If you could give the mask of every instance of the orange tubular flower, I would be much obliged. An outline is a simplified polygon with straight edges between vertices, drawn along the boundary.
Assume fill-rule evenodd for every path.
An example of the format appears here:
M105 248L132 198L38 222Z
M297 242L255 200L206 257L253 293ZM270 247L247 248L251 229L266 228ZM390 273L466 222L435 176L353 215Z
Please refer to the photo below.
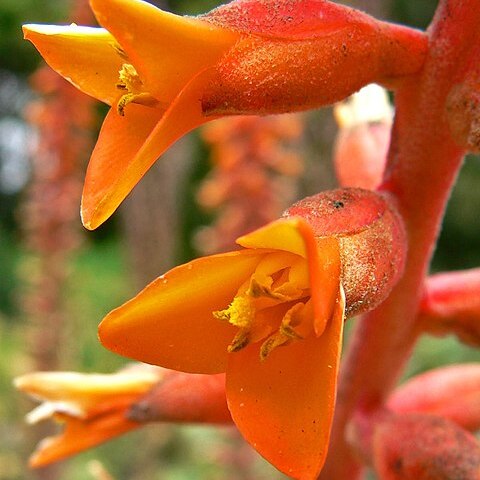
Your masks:
M99 326L100 339L107 348L123 355L172 369L193 373L218 373L226 371L226 394L231 415L238 428L255 449L280 470L294 478L315 479L325 460L335 400L336 382L345 312L352 314L371 308L383 300L401 273L405 249L403 231L398 217L385 198L371 192L352 189L327 192L301 201L288 210L285 217L238 239L242 250L198 259L174 269L157 279L133 299L109 314ZM365 249L376 252L375 256L365 254Z
M27 415L27 421L32 424L50 417L66 425L64 430L58 435L44 439L30 458L30 466L41 467L88 449L141 426L143 424L127 419L128 409L161 380L162 370L151 366L144 366L126 369L115 374L84 374L69 372L38 372L18 377L15 381L15 386L20 390L43 402L43 403Z
M323 0L237 0L200 17L180 17L160 10L140 0L91 0L91 5L102 28L30 25L24 27L25 37L34 43L49 65L86 93L114 107L106 118L88 168L82 200L82 219L87 228L94 229L109 217L157 158L176 140L190 130L221 115L280 113L314 108L340 100L369 82L390 82L421 69L425 55L427 37L419 32L379 21L352 9Z

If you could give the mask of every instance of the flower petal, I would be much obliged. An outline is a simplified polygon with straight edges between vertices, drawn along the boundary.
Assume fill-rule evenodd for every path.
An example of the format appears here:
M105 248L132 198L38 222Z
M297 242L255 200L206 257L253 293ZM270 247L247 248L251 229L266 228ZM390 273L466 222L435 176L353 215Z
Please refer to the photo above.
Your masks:
M114 437L121 435L140 426L139 423L127 420L126 415L127 405L135 399L127 398L124 406L105 415L100 415L89 420L83 420L59 415L58 418L66 421L65 430L60 434L52 437L48 437L41 441L30 458L29 463L31 467L35 468L42 467L98 445L109 440Z
M316 334L320 335L332 314L340 281L341 266L338 240L333 237L316 237L310 225L300 217L291 217L278 220L237 239L237 243L247 248L263 248L289 251L308 259L309 279L311 287L311 295L314 307L314 325Z
M120 68L124 61L115 50L116 41L109 32L101 28L69 26L32 25L23 25L24 36L33 43L49 65L57 72L82 91L112 106L120 94L116 88Z
M120 116L113 110L109 112L103 126L87 170L82 199L82 220L86 228L95 229L110 216L156 160L172 143L192 129L208 120L203 116L199 99L205 83L210 75L206 70L193 79L178 96L163 115L161 110L132 103L125 107L125 116Z
M239 34L191 17L182 17L160 10L149 3L138 0L91 0L91 5L100 24L109 30L119 42L130 60L134 65L144 81L146 90L163 103L169 103L195 74L204 69L215 64L219 59L238 38Z
M74 404L81 410L86 411L99 402L123 395L143 393L160 380L160 372L144 369L140 371L126 372L121 371L114 374L85 374L74 372L35 372L18 377L14 380L16 388L38 399L56 402L61 402Z
M314 336L274 349L263 363L259 361L258 347L251 346L230 355L227 369L226 386L228 404L233 419L243 436L263 456L278 469L293 478L308 479L316 478L324 463L327 451L335 401L337 375L343 328L344 298L341 294L332 318L321 337Z
M201 258L175 268L153 282L134 298L109 314L101 323L99 329L100 339L105 346L116 353L145 362L159 365L167 368L194 373L220 373L225 370L227 353L227 348L236 333L236 328L213 317L212 312L222 309L231 302L239 287L251 274L266 251L241 251Z

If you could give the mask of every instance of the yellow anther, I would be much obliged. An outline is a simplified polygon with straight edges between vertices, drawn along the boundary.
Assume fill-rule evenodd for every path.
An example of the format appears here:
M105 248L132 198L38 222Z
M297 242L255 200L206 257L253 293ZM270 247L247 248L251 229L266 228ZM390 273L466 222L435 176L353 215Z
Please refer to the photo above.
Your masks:
M255 307L251 299L248 296L240 295L235 297L229 307L225 310L213 312L214 317L219 319L228 321L231 324L240 328L246 328L250 327L255 317L256 311Z
M124 111L127 104L134 103L149 106L155 106L160 102L148 93L143 91L143 83L134 66L128 63L124 63L119 73L119 79L116 85L117 90L128 92L121 96L117 103L117 112L123 117L125 113Z
M120 57L125 60L128 60L128 56L122 47L117 43L111 43L111 46Z
M291 340L280 333L276 333L268 338L262 345L260 349L260 358L263 362L271 353L274 349L287 343Z
M233 340L231 344L227 347L227 351L230 353L236 352L246 347L249 343L250 337L249 333L249 329L241 329L236 335Z
M127 90L131 93L137 94L142 92L143 83L134 66L128 63L124 63L121 68L119 72L119 79L116 87L123 90Z
M132 94L134 93L127 93L120 98L117 104L117 111L119 115L124 116L124 112L125 106L130 103L134 103L152 107L158 104L158 101L148 93Z
M227 309L213 312L215 318L228 322L239 329L231 343L227 348L229 353L237 352L252 343L262 342L260 349L260 359L265 360L275 348L286 345L305 338L313 332L313 312L309 301L310 293L308 286L308 269L302 263L304 259L297 260L295 256L287 255L272 254L267 256L248 279L239 288L235 297Z

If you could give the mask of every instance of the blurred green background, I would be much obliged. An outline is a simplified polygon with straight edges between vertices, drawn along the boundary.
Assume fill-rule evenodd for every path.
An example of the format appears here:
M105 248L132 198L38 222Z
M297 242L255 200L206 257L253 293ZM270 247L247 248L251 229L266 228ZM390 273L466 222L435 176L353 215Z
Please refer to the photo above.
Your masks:
M256 458L246 472L229 468L227 460L219 460L222 453L236 448L237 441L228 430L218 432L212 428L151 426L79 456L65 463L58 472L29 472L26 465L32 442L21 418L33 404L12 389L12 378L33 369L30 329L31 319L26 315L22 304L29 267L35 256L30 247L22 218L22 206L32 179L31 153L36 133L24 120L25 107L36 95L30 88L29 77L40 66L41 58L29 43L22 40L20 25L24 23L64 23L69 16L70 4L64 0L1 0L0 5L0 352L0 436L0 480L14 480L28 478L59 478L72 480L94 478L87 467L92 459L99 459L115 479L151 478L173 480L227 478L282 478ZM145 280L153 279L153 273L135 271L135 260L131 254L139 240L128 236L128 214L120 212L96 233L85 232L78 226L79 246L68 255L68 278L63 286L64 310L68 319L56 357L61 370L111 372L124 364L124 360L102 349L97 340L96 326L104 314L127 299ZM480 225L478 212L480 205L480 159L470 156L466 161L449 205L432 268L436 271L468 268L480 265ZM183 164L180 180L173 193L173 221L175 238L167 253L158 250L158 262L164 269L178 262L187 260L198 254L192 239L200 226L209 222L212 217L201 212L195 204L194 193L200 181L208 172L208 149L194 133L187 141L188 159ZM435 339L425 338L419 344L409 368L410 375L439 365L480 359L479 353L460 344L453 338ZM373 1L344 2L395 21L423 28L429 23L437 2L433 0L409 0ZM172 0L168 2L152 2L178 13L194 14L206 11L219 3L211 0ZM332 172L328 162L330 144L327 140L322 147L326 152L321 159L325 164L323 177L318 179L317 188L333 187ZM332 130L331 121L315 113L308 116L309 128L321 136L324 122L327 137ZM301 194L313 193L311 184ZM98 109L98 126L103 111Z

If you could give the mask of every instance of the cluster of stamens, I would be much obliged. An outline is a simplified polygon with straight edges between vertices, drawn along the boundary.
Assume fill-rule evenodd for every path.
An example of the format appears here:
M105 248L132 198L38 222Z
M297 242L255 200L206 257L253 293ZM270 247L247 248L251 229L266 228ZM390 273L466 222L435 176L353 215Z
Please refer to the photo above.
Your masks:
M149 93L144 91L144 84L134 66L129 63L124 63L119 72L119 79L116 85L117 89L125 93L120 97L117 103L117 111L119 115L124 116L125 114L125 108L128 104L133 103L141 104L147 106L154 106L158 104L158 101Z
M313 314L310 299L310 294L306 261L298 256L283 252L280 254L274 253L266 255L250 278L241 286L232 302L225 310L212 312L215 318L226 321L240 329L237 333L228 348L228 352L237 352L252 343L263 341L260 350L260 360L265 360L275 348L287 345L294 341L303 339L313 331Z

